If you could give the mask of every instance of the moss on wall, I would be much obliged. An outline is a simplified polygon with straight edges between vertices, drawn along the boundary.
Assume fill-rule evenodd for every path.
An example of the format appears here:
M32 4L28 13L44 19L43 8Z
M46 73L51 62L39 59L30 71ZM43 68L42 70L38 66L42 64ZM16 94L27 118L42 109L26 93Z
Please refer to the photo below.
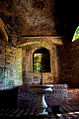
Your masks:
M0 86L8 86L13 87L13 86L22 84L22 49L20 48L15 48L7 44L8 43L1 40L0 41L0 51L1 49L0 56Z

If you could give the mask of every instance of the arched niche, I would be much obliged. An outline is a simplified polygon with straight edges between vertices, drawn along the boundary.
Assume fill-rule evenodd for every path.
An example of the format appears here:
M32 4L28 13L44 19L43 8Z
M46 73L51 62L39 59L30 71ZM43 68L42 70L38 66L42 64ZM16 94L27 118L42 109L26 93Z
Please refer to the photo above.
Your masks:
M33 56L33 70L34 74L36 72L40 73L43 72L51 72L50 63L50 54L49 50L43 47L41 47L41 48L34 51Z

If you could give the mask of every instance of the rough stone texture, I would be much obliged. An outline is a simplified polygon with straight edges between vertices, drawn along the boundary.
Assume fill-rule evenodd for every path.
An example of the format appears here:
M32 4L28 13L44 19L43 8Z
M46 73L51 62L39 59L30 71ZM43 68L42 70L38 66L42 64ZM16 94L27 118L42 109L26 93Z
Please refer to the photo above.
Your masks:
M72 84L74 88L75 86L79 87L79 77L78 79L79 75L79 39L76 39L78 40L69 45L69 58L68 62L69 66L68 69L68 73L70 76L71 82L71 86ZM69 62L70 62L70 63L69 64ZM71 65L70 66L70 64L71 64Z
M45 94L45 99L48 106L48 107L59 106L63 105L67 105L68 101L68 96L67 89L67 85L65 84L54 84L52 91L47 91Z
M43 83L47 83L48 81L47 79L51 80L51 76L53 80L48 82L50 83L57 83L59 82L64 83L68 83L69 85L78 86L79 82L78 77L78 66L79 62L78 61L78 47L77 43L72 43L70 44L65 42L65 40L69 42L71 40L75 30L78 25L79 21L78 14L78 0L67 0L59 0L61 1L55 0L36 0L38 1L30 0L4 0L0 0L0 17L5 25L5 30L8 36L8 42L12 45L11 48L8 46L6 46L7 55L6 56L6 64L7 68L11 68L12 73L13 71L12 78L12 79L16 78L20 78L17 76L21 76L21 72L17 73L19 68L21 69L22 59L22 53L19 48L14 48L13 45L20 47L23 47L23 80L25 83L27 78L30 81L35 81L31 83L36 83L35 80L38 80L38 84L39 82L40 76L37 76L41 74L33 74L33 52L37 49L41 47L45 47L46 48L50 51L51 67L51 73L46 74L42 74L44 75L45 82ZM0 68L5 66L5 51L4 47L5 43L1 41L0 50ZM0 39L4 39L6 37L5 36L2 32L2 27L0 24ZM57 38L52 38L48 36L61 36L67 36L67 38L61 38L61 40ZM2 83L4 75L3 73L0 74L1 79L1 83ZM3 72L3 69L1 68L0 72ZM42 38L40 38L36 36L40 36ZM37 37L35 39L34 35L35 36ZM9 54L10 55L12 56L10 58ZM44 37L47 36L49 37ZM6 68L5 71L7 70Z
M21 57L22 53L20 48L15 48L10 45L6 42L5 42L2 40L0 40L0 87L3 86L9 86L18 85L22 84L22 55Z
M25 38L25 39L28 43L27 44L29 45L24 46L23 47L23 81L28 83L31 84L40 84L41 74L39 73L34 73L33 70L33 55L34 51L41 48L42 47L43 47L49 50L50 54L50 64L51 72L47 72L43 73L43 82L44 84L48 84L57 83L58 81L58 61L57 56L56 45L61 45L63 44L62 39L62 37L58 38L60 37L43 37L39 38L31 38L33 39L29 38ZM25 45L25 43L23 44ZM29 41L31 42L28 42Z
M1 16L7 28L8 33L10 37L14 39L14 37L28 35L56 35L55 24L53 19L53 15L52 15L54 10L53 10L54 8L52 7L54 3L53 1L52 3L52 5L50 0L45 0L45 1L43 0L39 1L40 2L43 2L44 6L45 7L41 10L38 10L38 8L35 8L34 5L35 3L39 3L38 2L37 0L37 2L33 1L34 0L27 1L29 0L20 0L22 1L17 0L16 2L16 0L12 0L12 2L8 1L4 1L2 2L1 0L0 4Z
M19 36L34 35L60 35L66 35L70 37L70 36L72 37L75 30L78 24L79 19L78 16L78 0L74 1L76 0L69 0L65 1L61 0L60 1L56 0L36 0L38 1L30 0L10 0L4 1L6 0L0 0L0 17L1 17L3 21L6 26L8 34L10 37L11 42L16 39L19 40L17 37ZM40 1L42 4L42 5L40 5ZM43 8L41 6L43 5ZM74 17L73 15L74 13Z
M58 65L59 64L58 68L59 66L59 72L58 70L59 74L59 82L62 83L67 83L69 86L74 87L79 87L79 78L78 80L79 74L79 69L78 71L79 65L79 41L78 40L74 41L75 42L65 44L63 47L57 47L58 51L58 63L59 61Z
M17 107L20 109L26 109L30 107L31 108L35 107L35 105L36 105L38 101L38 97L36 93L30 91L30 88L26 85L22 85L18 87L18 94Z

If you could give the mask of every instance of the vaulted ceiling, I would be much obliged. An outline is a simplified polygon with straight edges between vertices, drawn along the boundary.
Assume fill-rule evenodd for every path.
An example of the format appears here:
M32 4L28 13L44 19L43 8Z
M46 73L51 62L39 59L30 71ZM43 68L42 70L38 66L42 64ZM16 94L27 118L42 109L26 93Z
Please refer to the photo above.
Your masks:
M19 40L21 38L19 37L30 36L65 36L65 35L69 37L71 39L74 33L76 28L79 24L78 9L78 0L0 0L0 19L1 17L6 27L6 30L9 37L9 41L15 40Z

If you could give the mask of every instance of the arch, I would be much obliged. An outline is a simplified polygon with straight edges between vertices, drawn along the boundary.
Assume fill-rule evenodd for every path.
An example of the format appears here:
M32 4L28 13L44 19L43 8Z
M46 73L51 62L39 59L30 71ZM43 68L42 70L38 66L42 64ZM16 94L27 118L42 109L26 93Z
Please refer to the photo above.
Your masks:
M5 29L5 26L1 18L0 19L0 39L4 39L4 40L8 41L8 37L7 33Z
M35 50L33 54L33 72L40 72L38 73L43 72L51 72L50 67L50 54L49 50L43 47L40 48Z

